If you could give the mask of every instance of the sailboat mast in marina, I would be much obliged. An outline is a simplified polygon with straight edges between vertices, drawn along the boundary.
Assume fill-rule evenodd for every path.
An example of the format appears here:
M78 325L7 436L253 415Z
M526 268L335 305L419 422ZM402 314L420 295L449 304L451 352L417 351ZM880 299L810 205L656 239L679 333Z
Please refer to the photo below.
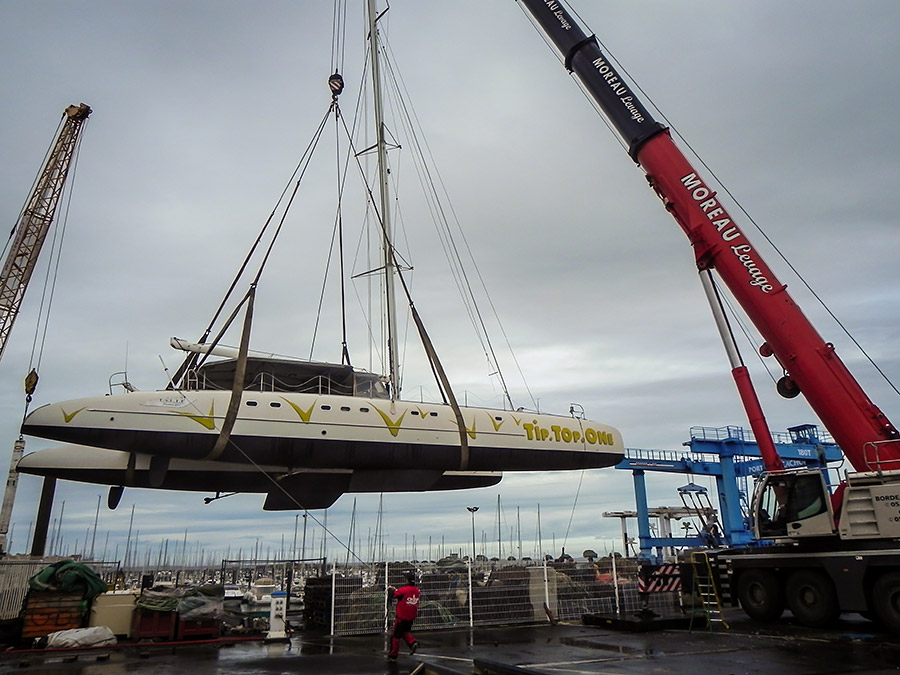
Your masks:
M392 240L391 217L387 168L387 153L381 81L379 35L377 25L377 14L374 0L367 0L373 89L373 103L377 151L378 181L380 204L380 219L382 230L382 250L384 270L385 314L386 321L388 372L391 399L396 400L400 393L400 381L398 361L396 355L397 337L395 289L394 291L395 272Z

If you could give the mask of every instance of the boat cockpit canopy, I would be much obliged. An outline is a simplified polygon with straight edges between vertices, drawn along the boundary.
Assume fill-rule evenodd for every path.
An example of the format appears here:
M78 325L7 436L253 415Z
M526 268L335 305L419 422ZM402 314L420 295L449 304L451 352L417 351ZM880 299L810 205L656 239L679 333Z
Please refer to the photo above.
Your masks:
M389 393L381 376L363 371L359 371L348 365L248 356L244 381L244 390L278 392L328 394L366 397L371 398L389 398ZM236 370L237 358L206 362L187 376L187 388L198 390L232 390Z

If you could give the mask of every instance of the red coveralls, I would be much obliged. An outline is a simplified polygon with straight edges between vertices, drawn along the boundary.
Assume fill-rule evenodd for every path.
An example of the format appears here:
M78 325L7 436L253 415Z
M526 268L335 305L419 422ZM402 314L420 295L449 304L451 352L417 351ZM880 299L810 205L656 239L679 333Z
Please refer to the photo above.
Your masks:
M388 656L393 658L398 655L401 637L410 648L417 643L410 631L413 623L417 615L420 596L420 590L415 585L408 585L395 590L392 598L397 601L395 621L393 627L391 641L391 648Z

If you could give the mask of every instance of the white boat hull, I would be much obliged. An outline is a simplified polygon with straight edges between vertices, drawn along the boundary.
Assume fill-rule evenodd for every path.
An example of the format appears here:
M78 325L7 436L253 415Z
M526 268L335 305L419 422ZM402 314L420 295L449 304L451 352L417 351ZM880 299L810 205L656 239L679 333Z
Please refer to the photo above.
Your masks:
M625 451L620 433L613 427L576 418L477 408L462 408L468 452L461 451L460 432L452 409L446 405L328 395L249 391L243 393L240 408L227 444L218 454L214 452L231 394L225 391L166 391L133 393L79 399L42 406L29 415L21 428L24 434L76 444L178 459L266 465L295 469L387 470L412 469L435 471L523 471L598 468L617 464Z

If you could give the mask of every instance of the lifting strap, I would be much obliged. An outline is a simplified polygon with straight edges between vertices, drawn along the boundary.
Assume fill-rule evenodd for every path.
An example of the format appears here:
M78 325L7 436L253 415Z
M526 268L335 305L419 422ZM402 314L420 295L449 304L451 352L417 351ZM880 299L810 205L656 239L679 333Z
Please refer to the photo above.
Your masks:
M209 460L217 460L221 456L230 440L231 433L239 411L244 385L254 302L256 287L255 283L250 288L246 297L247 307L244 321L232 390L229 406L224 418L220 432L213 449L204 459Z
M458 426L460 442L460 460L459 471L466 471L469 467L469 450L466 427L464 419L445 372L441 364L435 349L414 304L410 300L410 309L424 348L431 364L434 373L438 380L446 402L451 406ZM405 281L403 283L404 289L406 289Z

